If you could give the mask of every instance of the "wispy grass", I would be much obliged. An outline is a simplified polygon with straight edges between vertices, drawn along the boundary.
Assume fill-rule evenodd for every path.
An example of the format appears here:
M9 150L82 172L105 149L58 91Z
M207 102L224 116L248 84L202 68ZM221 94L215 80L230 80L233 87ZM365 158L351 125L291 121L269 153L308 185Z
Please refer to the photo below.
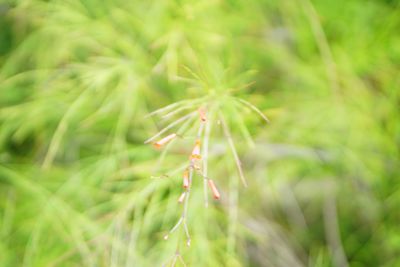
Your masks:
M84 1L80 0L48 1L6 1L0 5L0 250L1 266L160 266L164 264L186 266L342 266L349 265L398 266L398 245L399 167L399 80L398 76L400 11L398 1L341 1L335 2L302 0L291 2L254 0L218 1ZM182 191L182 174L199 133L199 107L206 107L208 120L202 127L202 170L193 171L192 185L183 205L177 201ZM179 228L166 242L163 237L182 215L182 205L185 212L185 229L178 235ZM149 144L173 131L178 135L159 152ZM211 178L221 193L220 201L213 200L207 182ZM185 232L189 232L191 248L185 247Z

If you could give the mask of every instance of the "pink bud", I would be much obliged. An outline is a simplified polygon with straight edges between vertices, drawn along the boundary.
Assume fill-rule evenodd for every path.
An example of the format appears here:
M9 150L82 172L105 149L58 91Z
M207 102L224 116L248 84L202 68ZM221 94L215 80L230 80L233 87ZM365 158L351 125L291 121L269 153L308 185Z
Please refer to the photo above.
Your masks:
M214 180L209 179L208 182L210 188L213 194L214 199L218 199L220 198L220 194L213 181Z
M201 144L200 140L196 140L196 142L192 152L190 156L191 161L192 160L196 160L197 158L197 160L201 159L200 150L200 144Z
M203 107L202 107L198 109L199 115L202 122L206 122L207 119L206 114L206 109Z
M178 203L182 203L184 201L186 194L186 192L183 192L180 196L178 200Z
M186 169L183 175L183 186L185 189L189 187L189 171Z
M178 134L174 133L172 134L171 134L154 143L153 145L157 148L161 148L162 146L166 144L172 140L176 137L178 136L176 135Z

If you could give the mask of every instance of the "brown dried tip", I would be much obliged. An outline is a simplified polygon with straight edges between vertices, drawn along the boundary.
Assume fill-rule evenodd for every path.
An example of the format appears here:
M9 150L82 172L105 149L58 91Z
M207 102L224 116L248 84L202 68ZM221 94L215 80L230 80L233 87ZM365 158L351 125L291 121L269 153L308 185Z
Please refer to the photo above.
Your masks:
M191 154L189 158L191 159L189 160L194 160L198 159L197 160L201 159L200 150L201 141L200 140L196 140L195 145Z
M184 171L183 178L183 186L186 190L189 186L189 172L187 169Z
M153 144L153 146L159 149L160 148L165 145L169 142L173 140L173 139L177 137L177 134L175 133L173 133L161 139Z
M206 122L207 120L206 113L206 109L204 107L200 107L198 110L200 119L202 122Z
M213 181L214 180L209 179L208 182L210 188L213 194L214 199L220 199L220 194Z
M186 194L186 192L183 192L180 196L178 200L178 203L182 203L184 201Z

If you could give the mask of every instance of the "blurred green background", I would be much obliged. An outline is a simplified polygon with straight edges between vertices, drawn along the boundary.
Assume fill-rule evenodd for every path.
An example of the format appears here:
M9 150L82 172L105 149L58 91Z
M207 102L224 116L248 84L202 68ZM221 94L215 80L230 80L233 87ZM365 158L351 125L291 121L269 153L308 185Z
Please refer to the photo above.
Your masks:
M32 0L1 1L0 6L0 267L101 266L107 267L152 266L184 266L180 257L174 256L177 248L187 266L270 266L283 267L310 266L323 267L400 266L400 2L395 0L300 0L288 1L266 0L154 0L138 1L114 0ZM203 135L209 142L204 172L216 182L222 197L216 202L209 196L210 207L205 208L201 175L195 175L188 205L187 222L192 241L189 249L178 229L167 241L162 238L180 217L182 206L176 202L181 192L181 172L187 162L199 123L196 116L180 119L201 106L208 106L209 131ZM144 141L166 127L171 127L161 137L175 131L182 135L160 152ZM237 151L249 187L242 186L233 150ZM169 108L150 117L150 112L171 104ZM255 106L269 118L270 124L265 123Z

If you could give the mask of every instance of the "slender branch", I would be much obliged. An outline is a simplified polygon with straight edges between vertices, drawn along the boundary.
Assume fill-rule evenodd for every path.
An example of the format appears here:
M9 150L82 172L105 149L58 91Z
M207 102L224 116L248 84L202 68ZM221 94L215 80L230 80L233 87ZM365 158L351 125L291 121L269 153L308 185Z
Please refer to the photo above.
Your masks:
M166 112L175 108L182 104L187 102L189 100L184 100L182 101L176 102L166 106L162 108L160 108L146 115L145 118L147 118L161 113Z
M177 256L177 257L184 267L188 267L187 266L182 257L179 253Z
M144 142L145 144L149 143L167 131L172 128L176 125L180 123L193 116L197 112L192 112L176 120L161 130L156 134L150 138L148 139Z
M184 105L180 107L163 115L162 116L163 119L167 119L177 114L182 111L193 107L193 105Z
M310 0L299 0L303 6L311 27L317 45L326 68L326 71L331 88L332 92L336 95L338 94L340 89L338 80L337 75L336 65L334 61L333 57L327 38L320 21L319 22L318 14Z
M203 168L202 173L203 171L203 177L206 177L208 174L208 157L209 141L211 129L210 116L206 122L205 127L205 134L203 146ZM207 179L203 179L203 189L204 195L205 207L208 207L208 190Z
M233 254L235 249L236 243L236 236L235 236L237 228L238 212L238 206L239 192L238 179L236 174L235 177L231 177L229 181L229 219L228 234L227 247L227 251L229 254Z
M238 127L247 143L249 147L254 148L255 144L247 127L246 126L241 113L237 110L237 108L233 106L232 108L234 112L234 118L237 122Z
M230 147L232 153L237 167L242 184L246 187L247 187L247 182L244 175L241 165L241 162L236 150L233 140L231 136L229 128L221 112L220 114L220 119L222 123L224 134Z
M181 217L183 220L183 224L187 241L187 245L190 246L191 239L190 236L187 225L187 220L188 208L190 193L192 184L193 172L194 167L192 163L191 164L189 168L189 186L186 190L186 196L184 204L183 212Z
M163 164L164 159L172 146L175 143L176 139L175 139L166 145L166 146L159 157L158 161L156 165L156 171L158 171L161 167ZM187 130L187 129L191 124L191 123L195 117L193 116L182 125L180 127L176 132L178 135L178 136L182 136Z
M240 98L234 97L235 100L242 104L246 107L247 107L256 113L260 116L268 123L270 123L269 119L255 106L249 102Z
M204 99L202 98L197 98L199 99L185 100L179 101L158 109L146 115L145 118L146 118L159 114L166 112L168 112L171 110L172 110L181 105L183 105L187 103L192 106L198 102L202 101Z
M328 195L325 200L325 206L323 211L325 228L325 233L330 250L331 250L333 263L337 267L348 267L348 263L347 259L342 243L340 235L340 231L338 222L336 202L334 196Z
M66 131L68 127L68 121L70 117L77 109L84 97L89 91L90 90L84 90L74 101L69 107L61 119L54 133L50 142L49 148L46 155L42 165L43 170L49 167L50 167L56 155L61 142L62 138Z

